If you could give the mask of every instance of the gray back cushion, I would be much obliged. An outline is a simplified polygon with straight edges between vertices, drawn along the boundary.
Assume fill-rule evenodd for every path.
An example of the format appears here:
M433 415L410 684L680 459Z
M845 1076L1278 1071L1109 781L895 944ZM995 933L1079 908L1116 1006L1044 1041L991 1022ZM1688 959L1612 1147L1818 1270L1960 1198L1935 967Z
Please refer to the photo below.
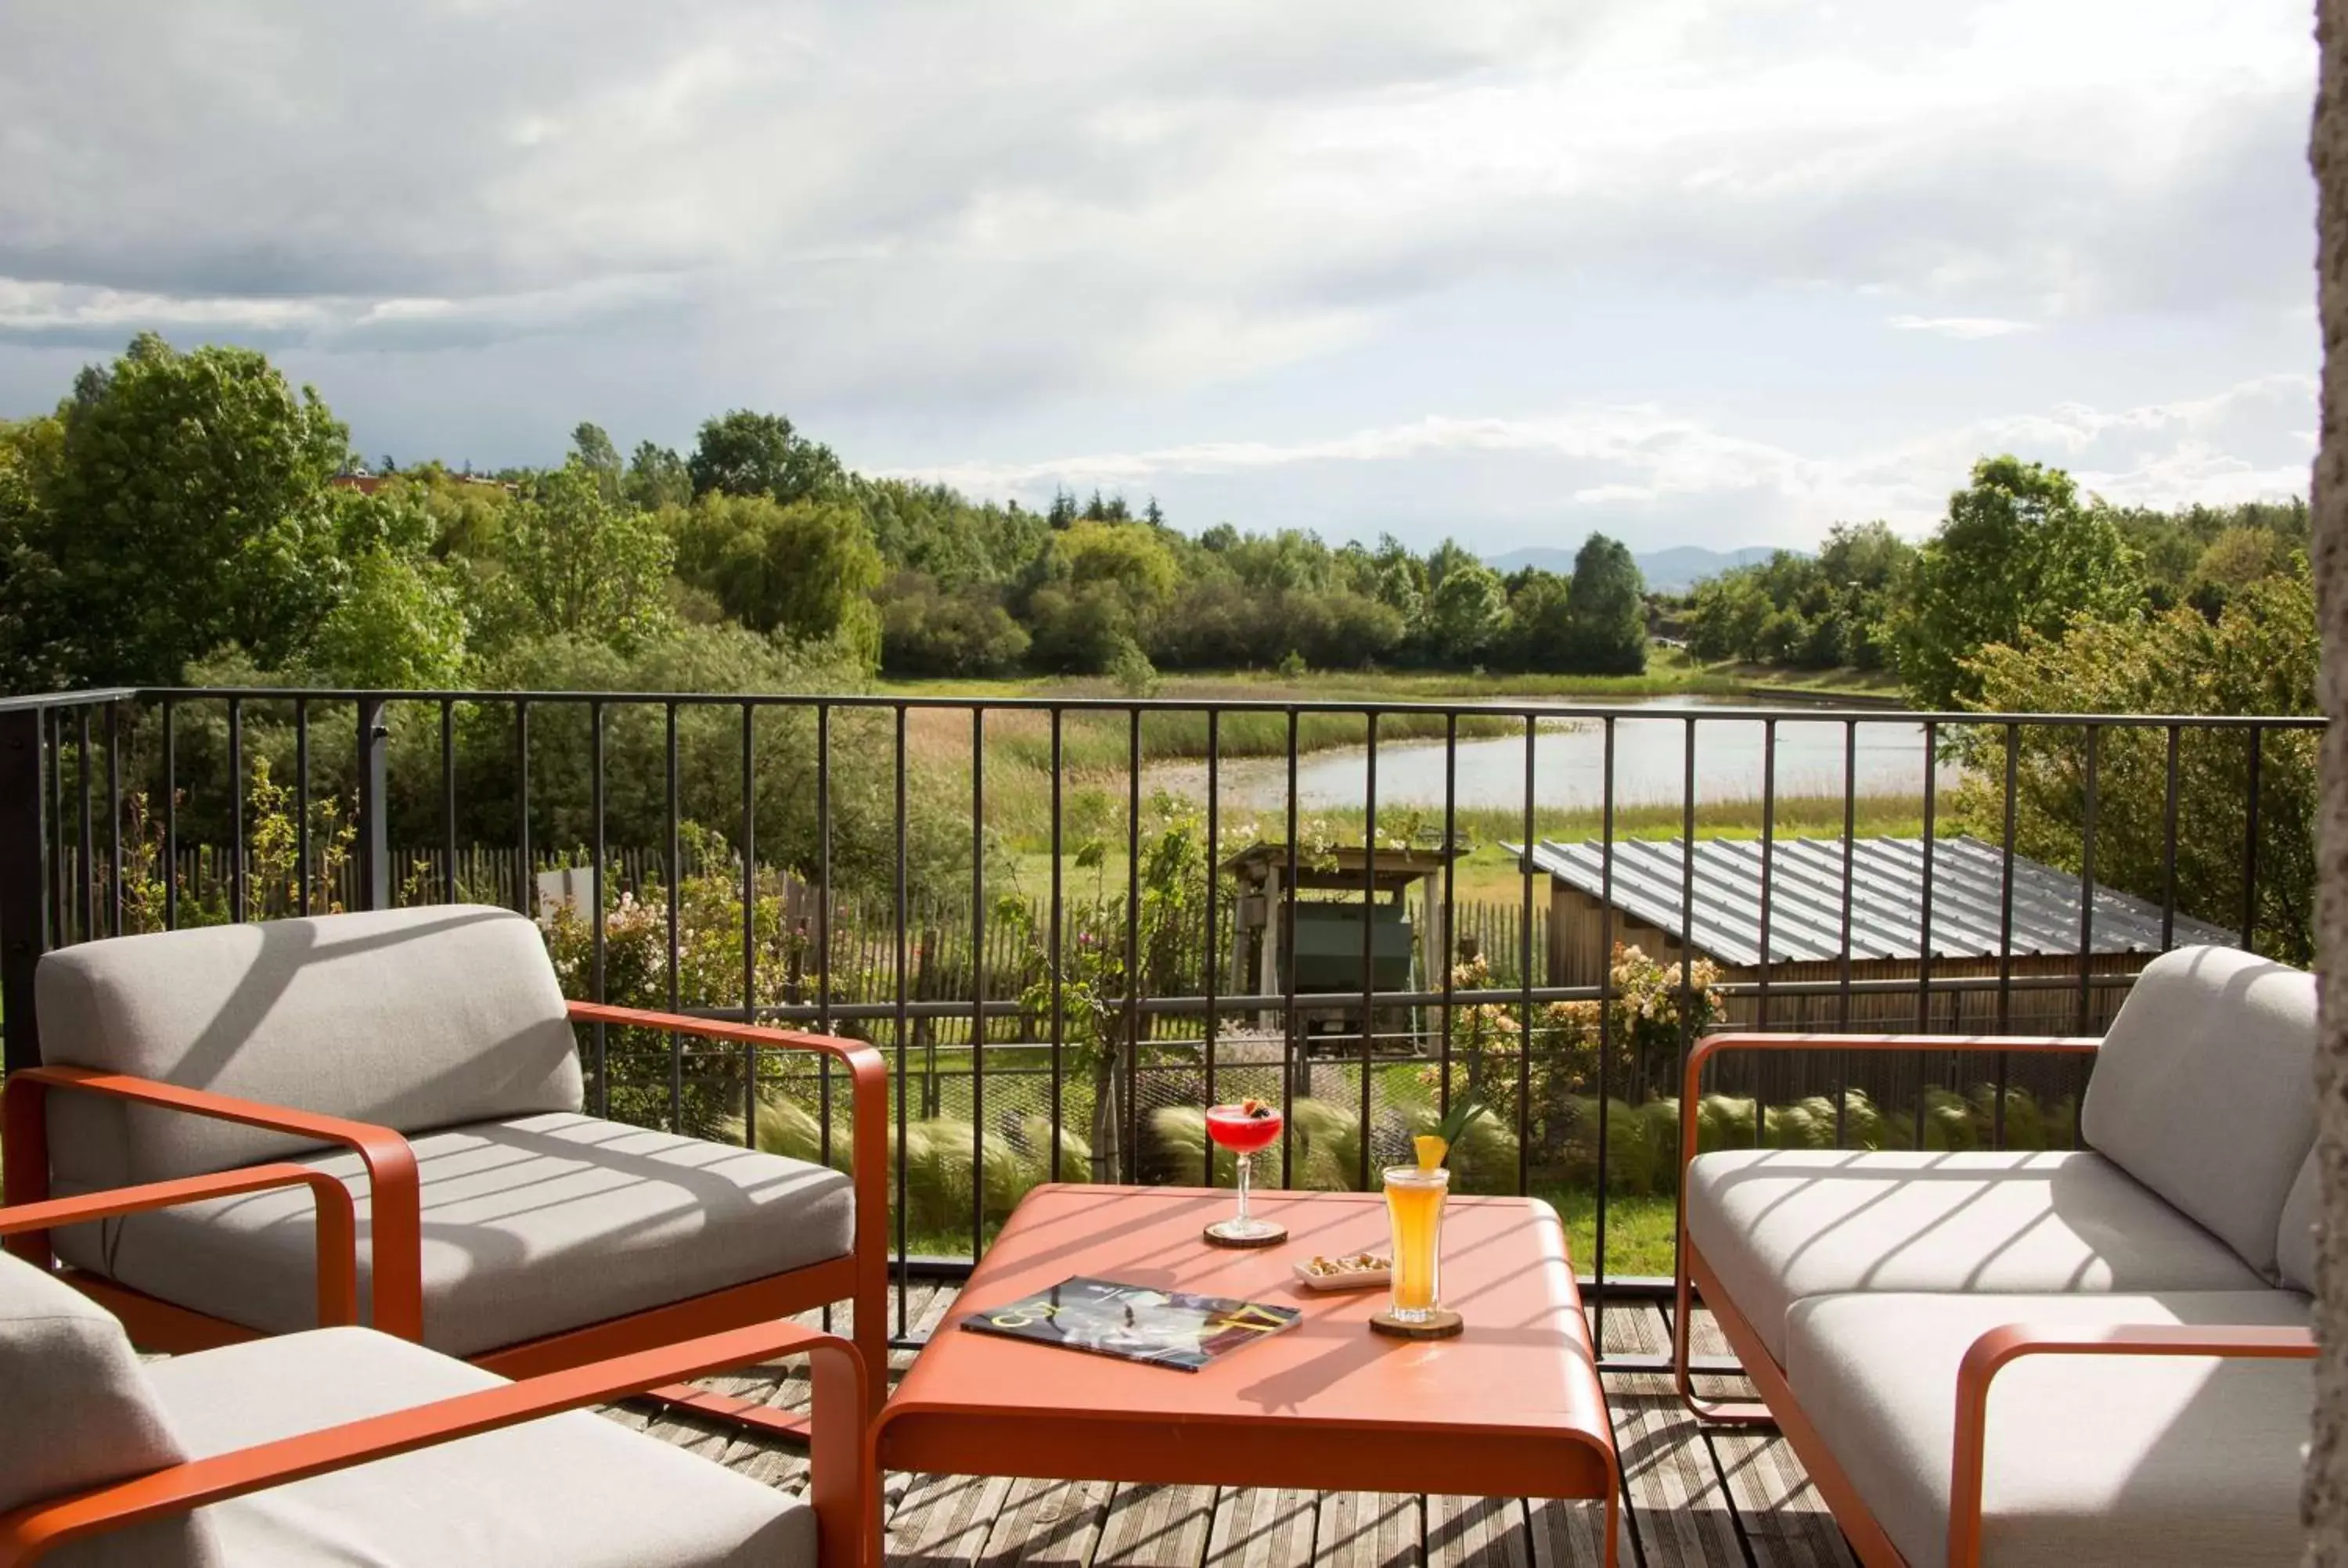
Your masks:
M2230 948L2188 948L2162 956L2143 969L2097 1054L2082 1111L2084 1140L2220 1239L2269 1279L2276 1277L2278 1233L2285 1200L2314 1140L2313 1062L2317 1024L2315 979L2306 973Z
M582 1108L582 1077L562 996L536 925L513 911L473 906L447 906L183 930L91 942L50 952L40 960L36 985L45 1058L414 1132L474 1121ZM176 1177L270 1159L314 1147L303 1139L59 1091L50 1096L51 1153L57 1180L65 1191Z
M2281 1285L2312 1295L2316 1294L2318 1232L2320 1225L2320 1175L2317 1153L2312 1150L2292 1184L2283 1207L2277 1240L2277 1272Z
M0 1512L161 1468L188 1459L118 1320L86 1297L31 1264L0 1253Z

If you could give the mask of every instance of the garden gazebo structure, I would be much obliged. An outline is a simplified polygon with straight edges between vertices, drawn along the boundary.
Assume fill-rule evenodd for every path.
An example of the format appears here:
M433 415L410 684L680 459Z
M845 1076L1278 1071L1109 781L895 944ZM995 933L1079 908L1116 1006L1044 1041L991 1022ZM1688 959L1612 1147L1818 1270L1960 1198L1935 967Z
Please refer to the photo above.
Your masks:
M1259 996L1282 996L1292 979L1298 994L1359 993L1363 986L1364 920L1371 922L1371 985L1379 992L1414 989L1419 977L1447 960L1451 942L1437 880L1460 848L1341 845L1296 854L1291 883L1291 850L1285 844L1258 843L1228 858L1220 869L1237 886L1230 964L1237 984ZM1296 1023L1300 1036L1358 1033L1359 1005L1301 1008ZM1415 928L1410 914L1411 888L1422 886L1423 930ZM1279 1029L1279 1009L1267 1008L1257 1015L1259 1028ZM1294 954L1289 953L1289 903L1295 903Z

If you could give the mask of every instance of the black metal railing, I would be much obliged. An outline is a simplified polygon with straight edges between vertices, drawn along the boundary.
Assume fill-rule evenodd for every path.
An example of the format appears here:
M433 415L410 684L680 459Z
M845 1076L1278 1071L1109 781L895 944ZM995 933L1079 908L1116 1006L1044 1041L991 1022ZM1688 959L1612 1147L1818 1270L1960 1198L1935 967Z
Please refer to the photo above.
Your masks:
M1655 1181L1678 1063L1699 1031L1722 1025L1949 1034L1950 1049L1890 1063L1837 1054L1731 1064L1706 1108L1710 1138L1945 1145L2075 1139L2078 1079L2033 1076L1954 1044L1969 1033L2094 1031L2150 955L2188 939L2225 939L2303 961L2312 921L2314 719L1628 705L626 693L121 689L0 700L0 1001L11 1070L41 1059L32 976L41 952L76 941L194 923L487 897L538 916L575 995L867 1037L891 1058L899 1335L913 1276L968 1266L1026 1184L1056 1179L1218 1179L1197 1110L1237 1093L1278 1100L1287 1118L1277 1182L1365 1186L1413 1131L1471 1087L1507 1112L1469 1160L1463 1185L1550 1196L1574 1228L1591 1305L1654 1293L1672 1185ZM595 1109L831 1160L838 1085L810 1064L594 1029L581 1040ZM1353 901L1359 952L1299 951L1299 903ZM1478 927L1502 951L1461 952L1461 913L1507 899L1514 917ZM1396 904L1411 948L1399 966L1378 948L1381 904ZM1242 885L1231 856L1253 843L1261 882ZM1595 845L1594 873L1565 864Z

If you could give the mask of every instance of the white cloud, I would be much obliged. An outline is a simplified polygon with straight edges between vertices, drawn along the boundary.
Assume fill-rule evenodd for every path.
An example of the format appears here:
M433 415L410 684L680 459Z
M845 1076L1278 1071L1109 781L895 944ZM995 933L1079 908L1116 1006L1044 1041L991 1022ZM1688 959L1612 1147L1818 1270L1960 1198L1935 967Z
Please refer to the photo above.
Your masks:
M1451 476L1481 461L1540 459L1546 472L1589 478L1565 491L1577 505L1604 506L1725 497L1763 498L1815 522L1880 518L1911 532L1931 528L1978 456L2006 452L2070 468L2084 488L2116 503L2168 507L2198 502L2221 504L2304 493L2309 470L2303 455L2261 464L2227 452L2224 444L2246 421L2261 428L2304 414L2317 396L2312 378L2282 374L2241 384L2204 398L2111 410L2063 404L2041 413L1977 419L1850 455L1805 452L1652 406L1585 406L1537 417L1463 419L1437 415L1299 443L1217 442L1010 465L971 464L904 470L901 476L951 484L977 495L1040 503L1057 487L1142 491L1183 478L1300 469L1322 477L1339 468L1451 461Z
M1921 333L1963 340L1993 338L2036 330L2034 323L1997 317L1951 316L1927 317L1911 314L1900 314L1890 318L1889 324L1897 330Z
M95 0L74 6L0 6L0 418L61 394L60 354L117 345L139 327L256 343L302 364L370 448L539 462L582 415L674 441L711 411L755 404L984 487L1210 477L1234 521L1276 520L1272 477L1375 466L1443 528L1575 507L1694 528L1697 502L1777 507L1767 526L1810 532L1841 508L1929 515L1982 441L1969 408L2045 409L2013 429L2129 494L2218 493L2284 472L2276 435L2307 426L2306 399L2243 403L2216 427L2079 423L2064 399L2113 408L2312 364L2315 337L2245 327L2307 310L2312 192L2302 153L2314 54L2297 0L1956 0L1936 7L1780 0L1507 0L1463 8L1408 0L1206 0L1143 8L1072 0L913 9L834 0L370 0L303 8L244 0L163 7ZM1535 330L1573 351L1504 386L1501 365ZM1679 322L1731 322L1697 352L1658 347ZM1765 426L1724 413L1730 383L1773 405ZM1004 463L1014 451L1096 452L1064 465ZM1952 354L1933 338L2000 340L1997 354ZM2157 347L2163 376L2114 391ZM997 455L940 469L935 453Z

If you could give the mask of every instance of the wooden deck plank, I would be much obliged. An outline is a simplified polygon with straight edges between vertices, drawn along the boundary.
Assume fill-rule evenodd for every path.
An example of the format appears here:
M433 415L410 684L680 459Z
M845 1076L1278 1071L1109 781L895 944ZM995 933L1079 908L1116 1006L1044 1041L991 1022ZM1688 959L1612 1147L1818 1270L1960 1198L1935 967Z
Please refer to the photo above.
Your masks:
M1603 1568L1604 1510L1601 1503L1563 1500L1529 1500L1527 1508L1527 1538L1533 1568ZM1638 1561L1627 1519L1618 1520L1618 1568L1634 1568Z
M1320 1568L1416 1568L1423 1561L1422 1499L1415 1495L1369 1492L1331 1492L1323 1495L1317 1515L1314 1558Z
M1203 1568L1309 1568L1313 1564L1320 1494L1312 1491L1228 1487L1219 1493Z
M1430 1495L1426 1498L1425 1561L1430 1568L1531 1568L1526 1507L1524 1499Z
M911 1568L960 1568L981 1562L1014 1482L1011 1479L921 1475L912 1478L902 1498L888 1517L887 1554L890 1562Z
M1714 1456L1725 1475L1757 1568L1850 1568L1853 1561L1838 1526L1785 1440L1775 1432L1725 1430L1708 1435ZM1733 1353L1711 1312L1699 1307L1691 1317L1691 1343L1695 1355L1725 1357ZM1757 1398L1746 1378L1705 1378L1698 1387L1724 1398L1747 1399Z
M1083 1568L1093 1561L1114 1487L1111 1482L1024 1479L1014 1483L1003 1513L985 1546L983 1561L991 1568Z
M1216 1506L1217 1490L1210 1486L1121 1483L1117 1487L1102 1525L1101 1537L1093 1560L1096 1568L1195 1568L1204 1557Z
M1608 1390L1620 1460L1649 1568L1697 1568L1709 1564L1736 1564L1745 1562L1729 1500L1699 1430L1673 1389L1669 1377L1650 1375L1613 1378ZM1618 1303L1607 1312L1608 1349L1622 1353L1662 1354L1669 1349L1665 1321L1659 1309L1623 1310Z

